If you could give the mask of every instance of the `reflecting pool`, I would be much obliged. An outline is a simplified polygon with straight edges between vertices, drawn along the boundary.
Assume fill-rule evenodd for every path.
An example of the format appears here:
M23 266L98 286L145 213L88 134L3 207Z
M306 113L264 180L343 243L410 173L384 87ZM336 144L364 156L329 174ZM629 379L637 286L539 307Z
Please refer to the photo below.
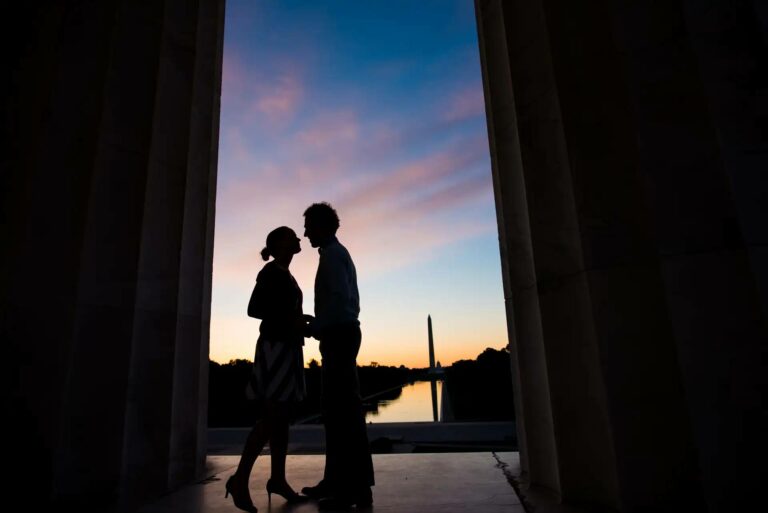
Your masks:
M440 416L440 410L442 403L442 381L422 381L402 387L399 394L383 394L380 398L374 397L366 400L366 422L378 423L399 422L438 421Z

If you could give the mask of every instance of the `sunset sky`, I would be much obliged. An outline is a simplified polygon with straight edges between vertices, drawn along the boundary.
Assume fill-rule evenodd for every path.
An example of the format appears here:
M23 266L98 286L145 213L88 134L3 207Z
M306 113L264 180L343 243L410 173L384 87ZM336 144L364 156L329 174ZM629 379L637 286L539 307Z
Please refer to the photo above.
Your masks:
M304 292L304 312L313 313L313 282L319 254L303 236L303 210L313 202L328 201L337 209L342 223L337 237L351 252L359 279L363 341L357 363L427 367L427 314L432 315L436 357L445 366L459 359L473 359L488 346L500 350L507 342L498 243L476 31L472 0L406 1L351 1L227 0L213 281L210 358L221 363L237 358L252 359L260 321L246 317L246 306L257 274L264 264L259 255L270 229L287 224L302 237L302 249L290 268ZM319 358L316 339L307 339L304 359Z

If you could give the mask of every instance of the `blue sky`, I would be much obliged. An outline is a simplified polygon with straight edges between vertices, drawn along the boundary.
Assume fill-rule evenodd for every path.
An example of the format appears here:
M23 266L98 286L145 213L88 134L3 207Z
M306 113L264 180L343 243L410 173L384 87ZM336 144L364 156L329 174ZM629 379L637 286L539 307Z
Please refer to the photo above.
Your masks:
M486 347L502 348L507 343L494 205L473 1L248 1L228 0L226 17L211 329L211 359L222 362L235 358L252 358L259 322L244 315L255 276L264 264L258 254L270 229L287 224L303 235L303 210L314 201L330 201L342 217L339 239L348 247L357 266L361 299L361 319L364 337L358 362L392 365L427 366L426 316L433 316L437 358L447 365L460 358L474 358ZM304 240L291 268L305 294L304 310L313 311L312 291L318 253ZM307 340L305 358L319 358L316 341Z

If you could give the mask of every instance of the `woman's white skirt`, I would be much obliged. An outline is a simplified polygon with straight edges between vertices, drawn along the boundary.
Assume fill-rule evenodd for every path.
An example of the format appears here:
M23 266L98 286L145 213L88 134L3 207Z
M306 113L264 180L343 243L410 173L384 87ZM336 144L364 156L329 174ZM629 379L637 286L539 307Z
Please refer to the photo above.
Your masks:
M256 347L252 373L246 389L246 396L252 400L269 400L283 402L302 401L306 395L303 352L301 342L281 341L267 339L259 337Z

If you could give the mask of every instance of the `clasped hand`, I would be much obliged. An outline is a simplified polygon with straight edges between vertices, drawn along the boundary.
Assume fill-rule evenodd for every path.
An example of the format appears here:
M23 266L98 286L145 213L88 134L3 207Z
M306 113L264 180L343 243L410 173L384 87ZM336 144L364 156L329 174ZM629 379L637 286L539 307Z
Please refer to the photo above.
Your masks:
M315 332L313 328L313 324L315 319L314 316L307 314L303 314L300 320L302 333L305 338L309 338L312 337L317 338Z

